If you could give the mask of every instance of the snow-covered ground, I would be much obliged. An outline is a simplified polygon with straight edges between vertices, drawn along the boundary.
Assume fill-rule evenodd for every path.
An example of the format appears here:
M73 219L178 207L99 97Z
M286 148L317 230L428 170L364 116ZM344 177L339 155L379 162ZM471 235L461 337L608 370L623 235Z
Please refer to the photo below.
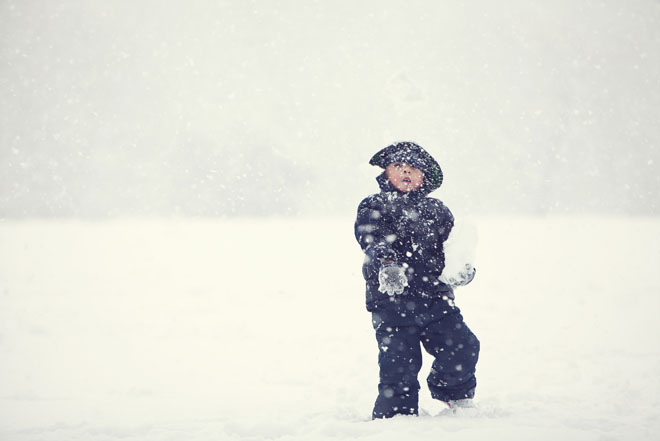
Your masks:
M660 218L520 218L479 218L478 278L457 294L457 302L483 346L478 371L477 408L451 414L421 390L423 416L369 421L377 380L377 347L363 303L362 255L352 236L352 219L274 219L81 222L5 222L0 225L0 439L4 441L61 440L390 440L653 440L660 434L660 277ZM422 379L430 366L426 358Z

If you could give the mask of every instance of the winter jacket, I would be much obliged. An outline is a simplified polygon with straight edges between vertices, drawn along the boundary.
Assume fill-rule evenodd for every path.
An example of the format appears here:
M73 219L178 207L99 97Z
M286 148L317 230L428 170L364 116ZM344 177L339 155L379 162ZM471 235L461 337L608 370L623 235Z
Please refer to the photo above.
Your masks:
M355 236L365 254L362 271L366 282L366 305L370 312L386 306L398 298L403 299L453 298L452 288L439 280L444 268L443 244L450 232L454 221L450 211L440 200L426 196L442 183L442 174L434 159L420 147L411 143L404 143L415 148L402 150L412 154L407 157L402 155L401 143L387 147L373 157L371 163L385 168L393 160L403 160L424 171L424 185L418 190L405 193L397 190L389 181L384 173L377 177L381 192L367 197L359 204L355 228ZM392 260L405 268L409 286L400 295L392 296L378 291L378 274L383 261Z

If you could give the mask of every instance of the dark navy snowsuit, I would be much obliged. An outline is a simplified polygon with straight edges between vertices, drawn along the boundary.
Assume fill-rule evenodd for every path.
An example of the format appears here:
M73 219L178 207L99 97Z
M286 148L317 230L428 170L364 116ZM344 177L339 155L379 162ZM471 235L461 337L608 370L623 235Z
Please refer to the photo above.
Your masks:
M425 196L436 187L429 178L436 170L429 169L428 161L418 161L417 148L427 155L417 144L405 143L414 156L406 161L425 172L425 183L419 190L403 193L397 190L382 173L377 179L382 191L364 199L359 205L354 234L366 254L362 272L366 281L366 306L371 313L378 343L380 373L379 392L373 412L373 418L389 417L399 414L418 414L418 393L420 386L417 378L422 362L421 344L435 359L427 380L428 386L434 398L444 401L473 397L476 385L475 370L479 352L479 341L465 324L459 309L455 306L452 288L438 280L444 267L443 243L447 238L453 225L453 215L441 201ZM378 273L383 261L394 261L405 268L409 285L402 294L392 296L378 291ZM380 164L384 169L388 162L386 157ZM378 153L388 153L387 148ZM431 158L432 164L438 164Z

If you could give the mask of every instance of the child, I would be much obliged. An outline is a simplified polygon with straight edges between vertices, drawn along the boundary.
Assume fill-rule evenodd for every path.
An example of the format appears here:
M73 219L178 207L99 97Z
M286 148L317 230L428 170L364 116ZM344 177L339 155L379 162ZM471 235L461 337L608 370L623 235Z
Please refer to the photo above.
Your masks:
M378 386L379 392L372 414L372 418L388 418L398 414L417 415L419 383L417 378L422 362L421 344L435 358L427 382L433 397L455 407L469 406L476 387L475 370L479 352L479 341L465 324L459 310L454 303L453 287L468 284L476 272L468 263L463 271L450 277L443 275L445 257L443 247L455 222L450 211L441 201L426 196L441 185L443 177L439 164L422 147L411 142L399 142L386 147L371 158L370 164L386 169L377 179L382 192L367 197L359 204L355 230L356 238L366 255L362 272L366 280L366 307L370 311L379 347L380 382Z

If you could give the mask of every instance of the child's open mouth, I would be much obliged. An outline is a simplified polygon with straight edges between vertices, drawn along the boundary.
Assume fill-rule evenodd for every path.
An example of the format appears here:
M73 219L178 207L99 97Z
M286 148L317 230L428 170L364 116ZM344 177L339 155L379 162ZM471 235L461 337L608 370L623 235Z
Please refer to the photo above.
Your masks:
M403 177L402 182L411 183L411 179L409 178L404 178Z

